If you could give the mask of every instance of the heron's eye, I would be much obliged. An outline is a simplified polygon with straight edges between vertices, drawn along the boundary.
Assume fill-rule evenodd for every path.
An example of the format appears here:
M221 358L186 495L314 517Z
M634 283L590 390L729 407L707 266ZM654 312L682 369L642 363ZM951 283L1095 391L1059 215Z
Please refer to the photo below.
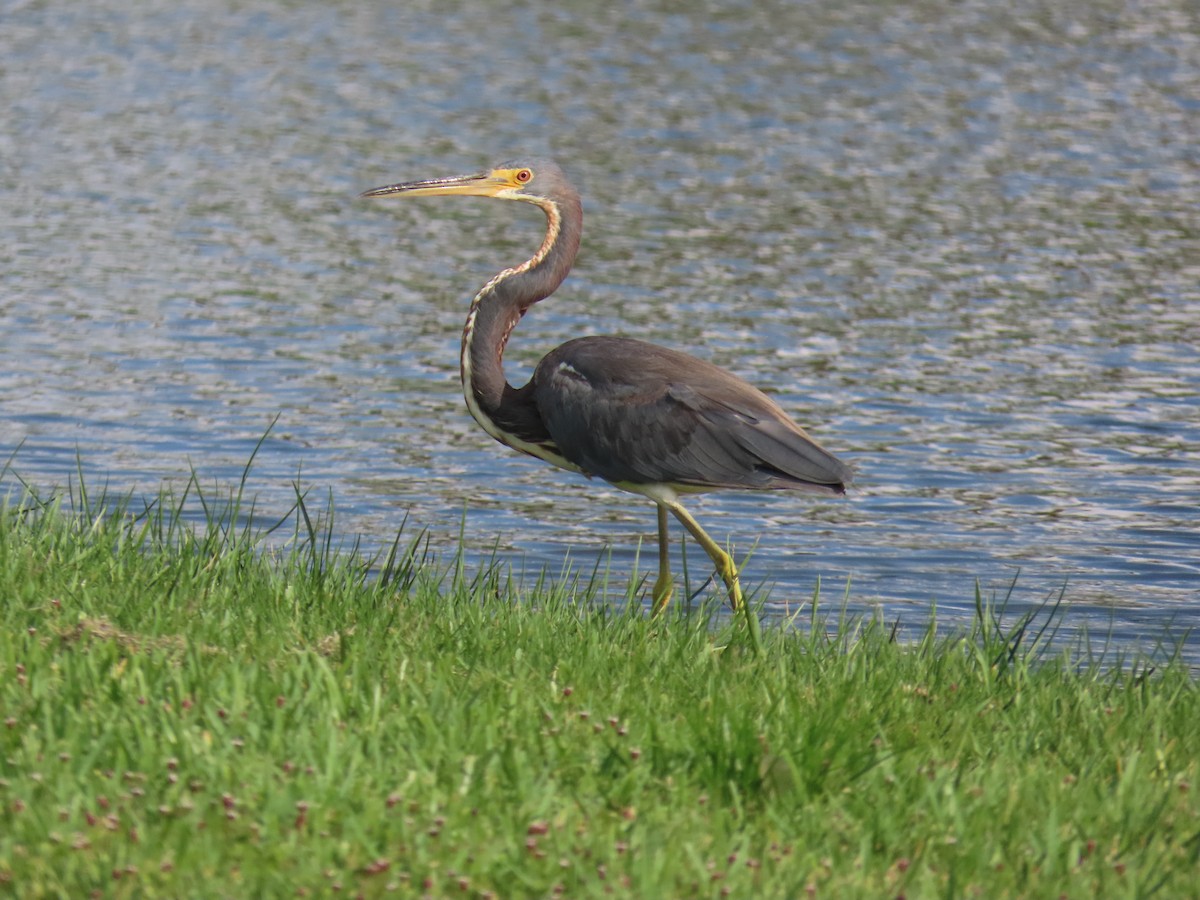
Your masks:
M528 183L533 177L533 173L528 169L521 169L514 176L516 181L521 184Z

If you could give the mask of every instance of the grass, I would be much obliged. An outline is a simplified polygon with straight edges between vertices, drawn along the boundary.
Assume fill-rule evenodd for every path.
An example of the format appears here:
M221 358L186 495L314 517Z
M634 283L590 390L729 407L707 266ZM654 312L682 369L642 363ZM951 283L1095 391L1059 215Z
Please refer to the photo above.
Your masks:
M501 567L432 559L419 536L372 560L332 548L332 524L298 502L292 542L272 551L237 495L218 505L197 494L161 498L141 509L82 491L48 502L31 495L0 510L0 891L27 897L431 896L436 897L1194 897L1200 841L1200 690L1181 661L1099 660L1049 649L1055 609L1009 623L981 597L972 631L942 636L932 621L921 640L903 644L877 622L818 616L764 630L762 658L742 646L736 624L702 611L651 623L633 603L628 611L598 603L599 588L582 577L515 585ZM181 511L199 496L208 524L189 529Z

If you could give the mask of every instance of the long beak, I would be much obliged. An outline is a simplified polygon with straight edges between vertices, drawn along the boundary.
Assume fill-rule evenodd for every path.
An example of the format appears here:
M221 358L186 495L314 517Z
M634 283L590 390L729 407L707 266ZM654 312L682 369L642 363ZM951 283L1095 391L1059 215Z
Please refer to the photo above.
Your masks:
M452 195L494 197L501 191L512 187L511 181L497 177L492 171L475 174L393 184L367 190L358 196L365 198L402 194L412 197Z

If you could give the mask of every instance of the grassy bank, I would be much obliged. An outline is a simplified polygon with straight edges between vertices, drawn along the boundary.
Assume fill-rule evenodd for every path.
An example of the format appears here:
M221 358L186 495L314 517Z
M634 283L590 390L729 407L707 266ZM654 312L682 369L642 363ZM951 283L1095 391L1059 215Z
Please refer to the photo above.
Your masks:
M23 896L209 897L294 896L577 897L1194 896L1200 839L1200 691L1182 664L1093 666L1037 651L1036 623L1001 625L983 604L973 633L898 645L881 626L848 622L765 629L762 660L744 650L737 628L696 615L659 623L591 603L585 581L513 585L499 567L477 571L426 557L417 539L372 562L329 550L324 527L300 514L294 550L268 553L234 509L213 510L206 529L190 531L169 498L143 511L75 497L72 508L32 502L0 512L0 890Z

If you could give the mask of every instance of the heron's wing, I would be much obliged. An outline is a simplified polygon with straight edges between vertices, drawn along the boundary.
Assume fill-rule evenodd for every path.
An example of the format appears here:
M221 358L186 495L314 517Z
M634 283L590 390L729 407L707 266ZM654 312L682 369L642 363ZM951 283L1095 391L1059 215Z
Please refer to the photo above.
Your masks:
M850 476L849 468L810 439L773 401L739 378L701 360L644 342L619 338L583 338L560 346L540 363L531 384L539 412L560 453L587 473L610 481L638 484L662 483L700 488L821 488L840 492Z

